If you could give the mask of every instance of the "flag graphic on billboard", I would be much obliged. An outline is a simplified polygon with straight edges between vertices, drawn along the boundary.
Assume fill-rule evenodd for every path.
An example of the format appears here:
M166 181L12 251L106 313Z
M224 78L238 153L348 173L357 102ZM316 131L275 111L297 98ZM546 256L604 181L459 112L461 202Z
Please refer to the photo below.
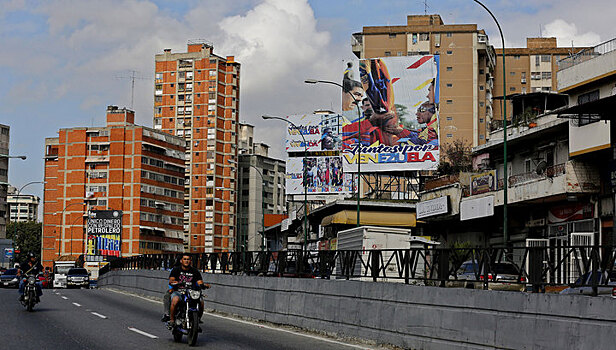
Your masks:
M110 210L94 210L89 213L87 221L87 256L112 256L119 257L121 253L122 216L122 211Z

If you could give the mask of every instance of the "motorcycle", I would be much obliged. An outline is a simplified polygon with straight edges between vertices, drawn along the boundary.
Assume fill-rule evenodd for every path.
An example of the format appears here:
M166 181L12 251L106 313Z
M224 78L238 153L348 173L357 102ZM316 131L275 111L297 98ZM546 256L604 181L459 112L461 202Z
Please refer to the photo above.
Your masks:
M185 287L182 291L180 300L176 308L175 320L175 324L173 325L172 334L175 342L181 342L183 335L187 335L187 338L189 346L194 346L197 341L198 335L201 331L199 325L200 315L202 310L200 310L201 306L200 302L202 297L202 292L201 288L196 288L182 284L181 287ZM205 286L202 288L210 288Z
M35 304L39 302L39 299L37 295L36 286L37 279L34 275L29 275L23 279L27 282L24 286L24 293L23 298L21 301L22 305L27 308L27 311L32 312Z

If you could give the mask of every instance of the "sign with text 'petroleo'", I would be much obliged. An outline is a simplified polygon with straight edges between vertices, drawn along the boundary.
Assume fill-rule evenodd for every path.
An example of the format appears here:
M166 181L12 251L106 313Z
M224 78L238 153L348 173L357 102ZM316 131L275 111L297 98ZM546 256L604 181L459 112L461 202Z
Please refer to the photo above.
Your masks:
M112 256L119 257L121 253L122 218L122 211L110 210L95 210L90 211L87 222L87 240L88 244L87 251L87 255L100 256Z

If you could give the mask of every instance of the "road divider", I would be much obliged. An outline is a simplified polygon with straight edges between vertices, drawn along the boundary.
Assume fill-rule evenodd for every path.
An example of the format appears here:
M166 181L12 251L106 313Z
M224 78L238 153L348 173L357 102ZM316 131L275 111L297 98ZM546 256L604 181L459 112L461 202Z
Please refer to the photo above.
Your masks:
M72 304L78 307L81 307L81 304L80 304L73 302Z
M90 313L98 317L103 319L107 319L107 316L101 314L96 312L92 312Z
M158 337L149 333L142 331L138 329L132 327L128 327L129 330L142 335L148 337L152 339L157 339Z

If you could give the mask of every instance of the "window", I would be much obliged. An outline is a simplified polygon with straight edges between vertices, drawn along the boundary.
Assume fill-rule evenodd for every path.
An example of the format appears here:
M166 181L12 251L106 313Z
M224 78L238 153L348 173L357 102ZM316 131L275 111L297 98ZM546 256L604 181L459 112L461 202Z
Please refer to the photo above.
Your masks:
M211 77L215 77L217 75L215 70L210 70L209 72L209 76Z
M516 87L510 87L510 89L508 90L512 91L516 91Z
M579 95L577 101L578 101L578 105L598 100L600 96L598 89L593 91ZM589 115L578 115L578 126L582 126L590 124L600 120Z
M420 33L419 36L419 40L422 41L428 41L429 39L429 34L427 33Z
M156 73L155 78L157 80L162 80L163 78L163 74L161 73Z
M480 91L483 91L484 90L484 86L482 85L480 85L479 88Z
M446 37L452 37L453 35L453 33L451 32L447 32L446 35Z
M480 123L483 123L484 121L483 117L482 119L481 117L479 120Z
M480 135L479 137L482 141L484 139L484 135Z
M390 33L389 36L390 39L395 38L396 38L397 35L394 33Z
M510 76L515 76L516 75L514 71L511 71L510 74Z
M453 100L449 99L450 100L446 100L446 103L449 104L453 104Z
M397 52L397 56L403 56L403 52L399 51Z
M482 107L484 107L484 102L479 102L479 106Z
M552 78L552 72L541 72L541 79L546 80L548 80Z
M523 87L522 88L521 92L524 93L528 92L527 91L526 87L525 86Z
M449 116L447 117L446 118L447 121L452 121L453 119L453 117Z
M514 55L514 60L519 60L520 59L520 55Z
M482 75L484 74L484 69L479 69L479 74Z
M452 50L448 50L446 51L447 55L452 55L453 54Z
M453 69L453 67L449 66L447 67L446 68L447 71L452 71Z
M453 134L447 134L446 137L448 138L452 138L453 136Z
M453 86L451 83L447 83L446 85L449 89L450 88Z
M536 55L538 56L535 56L535 65L538 66L540 65L540 56Z
M541 62L550 62L551 60L551 59L550 55L541 55Z
M385 56L391 56L391 51L385 51Z

